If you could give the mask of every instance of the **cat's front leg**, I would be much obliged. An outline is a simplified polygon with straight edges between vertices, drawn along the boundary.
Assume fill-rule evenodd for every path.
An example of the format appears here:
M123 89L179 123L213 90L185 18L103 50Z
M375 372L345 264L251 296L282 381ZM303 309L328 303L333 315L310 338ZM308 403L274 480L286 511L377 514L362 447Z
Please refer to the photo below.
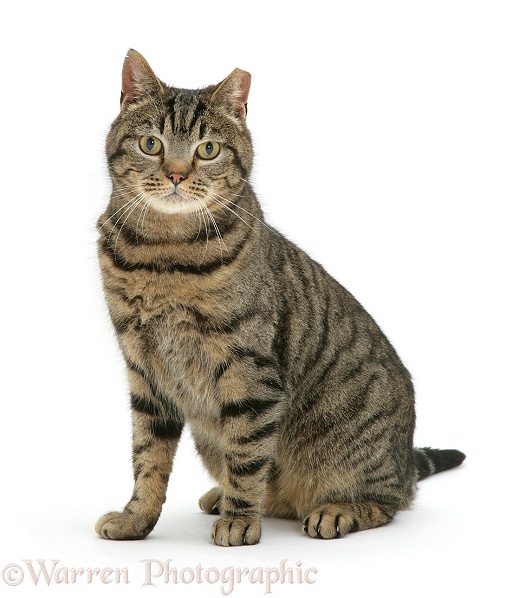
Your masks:
M219 387L224 398L220 408L221 438L224 455L224 477L221 489L220 518L213 524L211 536L214 543L223 546L239 546L259 543L261 533L261 520L265 499L268 476L276 450L277 436L283 404L283 389L278 375L264 358L253 355L245 355L240 364L235 364L223 374ZM248 368L248 362L255 362Z
M134 488L132 496L122 512L110 512L101 517L96 524L96 532L101 537L114 540L136 540L145 538L153 529L159 518L166 495L166 491L174 457L184 423L183 419L177 408L157 391L142 371L135 367L129 369L133 431L133 456Z

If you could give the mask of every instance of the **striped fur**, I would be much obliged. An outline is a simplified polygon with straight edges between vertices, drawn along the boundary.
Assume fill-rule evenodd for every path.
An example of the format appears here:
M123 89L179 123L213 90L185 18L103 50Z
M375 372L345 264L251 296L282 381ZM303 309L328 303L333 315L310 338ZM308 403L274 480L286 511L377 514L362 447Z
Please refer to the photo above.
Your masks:
M200 499L201 510L221 515L212 528L212 539L219 546L253 544L259 541L262 515L303 519L303 530L312 537L331 538L388 523L398 510L410 507L418 478L462 462L464 456L457 451L413 450L414 394L411 378L387 339L361 305L317 263L266 223L249 181L253 156L250 136L245 121L250 75L238 69L220 84L197 91L175 89L162 84L139 53L130 51L124 63L120 114L113 124L107 140L107 156L113 187L110 203L99 221L99 257L108 307L127 366L133 418L134 493L123 512L104 515L96 525L98 535L112 539L142 539L152 530L160 514L176 449L185 421L189 426L203 463L218 485ZM221 151L213 159L201 159L199 145L212 152L217 142Z

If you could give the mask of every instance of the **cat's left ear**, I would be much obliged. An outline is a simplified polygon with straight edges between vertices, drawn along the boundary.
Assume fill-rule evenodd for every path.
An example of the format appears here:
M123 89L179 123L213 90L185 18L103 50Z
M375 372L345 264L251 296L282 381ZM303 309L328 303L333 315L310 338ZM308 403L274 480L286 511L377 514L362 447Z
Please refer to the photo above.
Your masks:
M231 116L244 119L247 113L247 104L251 81L251 74L241 69L236 69L215 88L212 98L216 101L220 101Z

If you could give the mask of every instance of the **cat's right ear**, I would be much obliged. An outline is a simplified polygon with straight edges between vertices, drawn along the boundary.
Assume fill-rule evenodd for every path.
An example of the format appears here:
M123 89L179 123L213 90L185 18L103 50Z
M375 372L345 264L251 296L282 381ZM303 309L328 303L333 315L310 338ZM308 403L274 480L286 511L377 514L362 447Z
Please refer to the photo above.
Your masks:
M127 54L124 61L122 73L122 85L120 103L122 109L128 105L136 102L146 96L156 95L161 93L163 89L161 83L143 56L131 48Z

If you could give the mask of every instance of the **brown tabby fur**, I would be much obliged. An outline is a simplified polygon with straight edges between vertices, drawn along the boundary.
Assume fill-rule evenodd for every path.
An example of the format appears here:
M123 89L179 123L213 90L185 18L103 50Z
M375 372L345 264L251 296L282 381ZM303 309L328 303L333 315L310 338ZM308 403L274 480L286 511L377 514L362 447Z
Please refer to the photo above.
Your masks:
M177 445L185 422L189 425L199 454L218 486L200 498L200 506L205 512L221 514L211 530L214 543L226 546L258 543L262 515L303 519L303 530L312 537L331 538L389 523L397 510L410 507L418 478L459 464L464 457L460 452L413 448L414 396L411 378L378 326L354 298L307 255L266 224L249 180L254 154L245 120L250 74L237 69L219 85L195 91L170 88L160 81L140 54L130 50L123 66L121 110L108 135L107 152L113 188L110 204L99 221L99 257L108 307L127 366L133 417L134 493L123 512L104 515L95 526L99 536L112 539L140 539L151 531L159 518ZM219 156L209 159L199 157L197 146L209 142L219 143ZM160 141L162 149L152 156L146 150ZM145 151L140 144L143 136L152 136Z

